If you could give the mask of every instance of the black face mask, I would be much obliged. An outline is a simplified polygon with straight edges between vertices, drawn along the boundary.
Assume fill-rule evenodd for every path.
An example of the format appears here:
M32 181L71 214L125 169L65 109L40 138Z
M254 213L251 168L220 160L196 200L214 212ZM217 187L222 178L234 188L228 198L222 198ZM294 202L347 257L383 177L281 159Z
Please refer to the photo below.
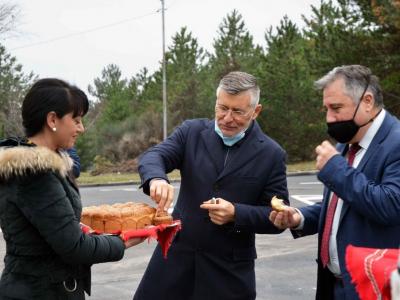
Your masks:
M360 128L368 124L373 121L380 112L363 125L357 125L354 121L357 112L361 102L369 85L369 82L367 82L367 85L364 90L354 113L352 119L348 120L327 123L328 130L327 131L330 136L340 143L348 143L357 133Z
M330 136L340 143L346 143L350 141L357 133L359 129L359 126L352 120L343 121L327 123L328 129L327 131Z

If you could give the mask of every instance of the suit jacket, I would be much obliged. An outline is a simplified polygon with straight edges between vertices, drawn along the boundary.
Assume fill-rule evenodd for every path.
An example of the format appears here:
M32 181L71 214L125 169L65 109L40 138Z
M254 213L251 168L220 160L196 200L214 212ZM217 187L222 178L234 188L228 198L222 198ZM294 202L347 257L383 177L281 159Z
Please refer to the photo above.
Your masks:
M288 199L286 176L285 153L279 145L263 133L255 121L246 132L246 137L235 146L228 149L214 130L214 121L203 119L185 121L165 141L146 152L140 159L139 170L142 179L144 191L148 193L150 178L166 178L166 173L178 168L181 173L181 184L178 199L173 212L173 218L182 220L182 229L176 237L168 254L168 259L164 261L158 247L155 251L135 296L136 299L255 299L255 284L254 261L256 257L255 240L255 233L281 233L268 219L270 198L275 195ZM235 207L235 222L220 226L211 222L207 211L200 208L201 204L213 197L220 197L233 203Z
M331 191L335 192L343 201L343 207L341 212L337 236L337 245L340 268L343 276L346 299L359 299L345 263L345 250L348 245L377 248L399 248L400 242L400 122L387 112L383 122L362 159L356 169L349 166L343 156L347 153L348 146L344 144L338 144L337 148L342 154L331 158L317 176L325 184L323 202L318 204L300 209L305 218L304 228L299 234L304 235L318 233L318 274L316 299L332 299L333 285L332 274L322 267L319 256L322 234L325 222L326 213Z

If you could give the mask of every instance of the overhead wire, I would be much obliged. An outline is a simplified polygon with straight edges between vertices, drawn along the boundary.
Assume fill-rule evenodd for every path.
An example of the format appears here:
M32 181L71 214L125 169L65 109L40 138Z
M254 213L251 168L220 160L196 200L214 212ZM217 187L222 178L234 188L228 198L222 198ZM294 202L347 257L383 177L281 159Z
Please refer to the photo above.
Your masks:
M130 18L119 21L112 23L100 26L90 29L82 31L64 35L41 41L12 48L11 51L27 48L31 47L45 44L60 40L69 38L85 34L90 33L101 30L118 25L136 20L153 15L158 13L158 11L153 12L149 13L143 15Z
M126 19L112 23L100 26L87 30L64 35L50 39L45 40L16 47L9 49L12 51L31 47L49 43L56 41L73 37L89 33L94 32L111 27L115 26L132 21L147 17L156 14L160 12L160 10L159 9L154 12L149 13L131 18ZM166 9L168 9L175 5L178 0L174 0Z

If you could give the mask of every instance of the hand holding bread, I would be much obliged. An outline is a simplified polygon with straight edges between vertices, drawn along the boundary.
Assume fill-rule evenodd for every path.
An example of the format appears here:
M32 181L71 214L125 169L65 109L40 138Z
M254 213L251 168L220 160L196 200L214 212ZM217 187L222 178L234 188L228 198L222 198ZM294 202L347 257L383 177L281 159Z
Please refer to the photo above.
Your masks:
M278 198L275 195L271 200L271 205L272 209L279 212L284 211L285 205L283 200Z
M152 179L150 182L150 196L158 205L158 210L162 210L167 211L168 209L171 205L173 201L174 193L174 187L170 184L164 179L160 179L156 178L157 179Z
M270 204L272 209L268 219L278 228L281 229L294 228L298 227L301 221L301 217L296 209L285 204L283 200L278 198L275 195L271 200Z

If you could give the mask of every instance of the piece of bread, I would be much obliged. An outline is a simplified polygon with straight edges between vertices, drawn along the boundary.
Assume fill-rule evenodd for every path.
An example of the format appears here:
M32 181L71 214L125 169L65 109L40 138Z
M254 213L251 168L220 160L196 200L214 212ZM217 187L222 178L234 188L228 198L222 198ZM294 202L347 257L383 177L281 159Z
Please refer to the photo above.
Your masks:
M170 224L174 221L173 220L172 216L167 213L168 212L162 211L158 211L154 217L153 222L154 225L166 224Z
M271 200L271 206L273 210L280 212L284 210L285 205L283 200L278 198L275 195Z

